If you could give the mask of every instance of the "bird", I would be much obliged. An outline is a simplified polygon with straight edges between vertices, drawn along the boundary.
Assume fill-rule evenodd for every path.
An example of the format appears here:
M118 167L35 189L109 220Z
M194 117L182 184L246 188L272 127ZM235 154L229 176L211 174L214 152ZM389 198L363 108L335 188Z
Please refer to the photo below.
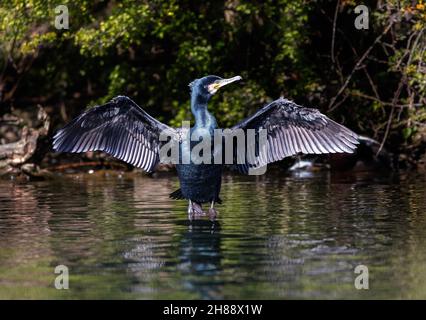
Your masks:
M226 165L243 174L249 174L253 170L294 155L302 154L353 153L357 147L359 138L356 133L321 113L318 109L303 107L288 99L281 97L263 106L255 113L229 129L231 133L239 131L246 132L253 131L256 142L263 136L266 148L255 147L256 161L248 163L243 151L233 150L232 163L198 162L190 156L190 160L184 163L182 159L183 153L195 151L196 143L188 138L192 133L213 139L215 130L220 129L215 118L208 110L208 102L222 87L243 79L239 76L224 78L212 74L195 80L190 83L190 107L195 120L194 126L189 128L173 128L154 118L127 96L117 96L104 104L92 107L75 118L58 131L53 138L53 149L58 152L80 153L90 151L103 151L148 173L152 173L162 160L162 148L172 140L180 152L176 167L180 188L169 195L173 199L184 199L188 201L188 216L190 220L206 216L213 220L219 215L215 205L221 203L220 193L223 169ZM213 159L218 153L214 149L209 157ZM208 204L207 212L202 209L203 204ZM169 136L168 140L161 137L163 135Z

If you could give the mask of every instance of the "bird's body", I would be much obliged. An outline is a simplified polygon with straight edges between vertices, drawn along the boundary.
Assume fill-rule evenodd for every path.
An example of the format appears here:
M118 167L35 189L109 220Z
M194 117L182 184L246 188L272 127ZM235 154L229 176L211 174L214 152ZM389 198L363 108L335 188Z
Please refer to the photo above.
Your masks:
M199 142L189 139L184 139L179 145L179 162L175 165L180 183L180 189L171 195L174 199L187 199L199 204L211 202L221 202L219 195L221 186L222 164L215 164L213 157L213 149L211 152L210 163L198 163L191 157L186 165L182 159L184 154L192 154L193 149L197 146ZM216 125L207 125L204 123L197 123L196 117L196 125L190 129L189 134L191 136L197 133L212 142L214 138L214 129L216 129ZM210 114L206 116L212 117Z
M221 187L221 181L223 165L214 163L214 151L212 147L211 152L210 163L198 163L191 157L188 164L183 163L182 155L186 153L192 155L193 150L199 143L198 139L184 139L180 144L180 158L176 168L180 183L180 189L171 194L171 197L186 199L199 204L221 202L219 195ZM195 119L195 123L188 133L190 137L192 136L203 137L203 139L210 139L210 145L213 146L214 134L214 130L217 129L217 122L214 116L208 111L207 106L209 97L200 93L194 82L191 86L192 93L191 106L191 110Z
M157 164L163 160L161 148L167 144L160 136L164 135L169 136L172 142L177 143L179 152L176 161L176 166L181 188L170 194L172 198L189 200L188 212L190 217L204 214L201 208L202 203L210 203L209 215L215 217L214 204L222 202L219 197L223 167L228 165L242 173L249 174L251 169L255 169L298 153L314 154L346 152L351 153L356 147L358 136L350 130L328 118L315 109L301 107L290 101L283 98L274 101L260 109L257 113L228 130L232 134L239 130L247 134L252 129L255 133L255 139L258 143L262 133L266 133L264 148L252 146L256 155L255 162L249 161L247 155L250 151L249 144L244 141L244 147L232 151L233 162L229 164L222 161L217 164L218 145L215 139L215 131L218 127L216 120L207 108L208 100L223 86L241 79L241 77L225 79L215 76L208 76L191 82L191 110L195 119L194 126L188 130L181 128L172 128L160 122L149 115L128 97L118 96L105 105L95 107L75 118L55 135L53 145L55 150L67 152L81 152L101 150L148 172L154 171ZM200 142L209 142L206 149L199 150ZM223 146L223 140L219 140L219 151L227 151Z
M180 190L181 196L171 196L177 198L187 199L200 204L213 202L217 203L221 203L219 196L221 185L221 181L223 165L219 164L201 164L197 165L189 164L178 164L176 167L180 183Z

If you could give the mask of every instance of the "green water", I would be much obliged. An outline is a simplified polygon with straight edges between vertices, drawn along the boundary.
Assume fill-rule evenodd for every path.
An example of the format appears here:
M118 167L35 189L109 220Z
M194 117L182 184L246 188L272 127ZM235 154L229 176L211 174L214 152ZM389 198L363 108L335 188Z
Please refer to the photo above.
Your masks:
M225 176L221 196L225 204L218 206L219 217L215 224L205 219L188 223L185 202L170 200L167 195L178 187L176 176L167 175L153 179L138 175L129 177L82 175L61 178L53 181L20 183L11 181L0 181L0 298L61 299L91 298L148 299L220 299L353 298L357 299L426 298L426 180L424 174L392 175L309 173L294 175L271 172L261 177ZM369 290L358 290L354 287L355 267L361 264L369 269ZM69 274L69 290L56 290L54 268L61 264L68 266Z

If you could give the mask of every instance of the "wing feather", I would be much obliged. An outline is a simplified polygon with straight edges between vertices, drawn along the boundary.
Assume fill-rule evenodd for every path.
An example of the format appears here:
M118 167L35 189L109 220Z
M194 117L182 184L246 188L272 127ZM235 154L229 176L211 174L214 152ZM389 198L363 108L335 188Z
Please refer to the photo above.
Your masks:
M267 105L250 117L233 127L232 129L256 129L256 133L261 129L267 129L267 139L266 150L260 149L260 153L258 159L258 163L241 165L235 164L232 166L237 168L240 172L247 173L249 167L258 167L299 153L308 154L340 153L344 152L351 153L356 149L358 142L358 135L352 131L323 115L316 109L302 107L287 99L281 98ZM247 159L246 155L239 154L242 152L236 151L236 158L243 159Z
M179 140L178 131L164 124L152 117L129 98L124 96L118 96L106 104L94 107L80 115L55 134L53 142L53 147L56 151L63 152L70 152L103 151L117 158L135 166L143 169L148 172L152 172L159 161L159 150L162 144L159 139L160 133L166 130L167 134Z

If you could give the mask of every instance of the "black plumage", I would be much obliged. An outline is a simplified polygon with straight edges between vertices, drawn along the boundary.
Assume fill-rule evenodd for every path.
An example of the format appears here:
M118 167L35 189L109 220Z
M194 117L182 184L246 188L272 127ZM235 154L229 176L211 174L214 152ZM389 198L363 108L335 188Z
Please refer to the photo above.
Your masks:
M165 134L178 144L181 152L193 150L194 142L186 143L185 136L197 130L204 131L212 140L217 124L215 118L207 111L207 104L212 95L220 88L225 85L241 79L240 77L225 79L215 76L209 76L192 81L191 85L191 110L195 118L195 125L188 131L178 128L172 128L153 118L128 97L120 96L103 105L95 107L83 113L68 124L54 136L53 148L58 151L68 152L104 151L115 157L151 173L160 161L160 148L167 142L160 140L160 133ZM315 154L345 152L351 153L356 148L358 137L355 133L325 116L315 109L301 107L283 97L266 105L253 115L231 128L231 132L237 130L254 130L257 140L262 130L266 130L266 146L256 151L257 159L255 163L249 162L246 155L240 149L236 149L231 167L247 174L250 168L258 168L298 153ZM170 195L174 199L189 199L189 215L202 214L201 204L207 202L212 203L209 213L215 216L216 212L213 206L215 202L222 202L219 197L223 164L213 164L214 153L212 153L212 164L196 164L191 157L190 163L184 164L180 162L176 165L181 187Z
M232 128L232 130L241 129L245 130L249 129L262 130L266 130L267 138L267 148L264 155L260 152L259 162L250 166L247 159L243 165L233 164L240 172L247 173L249 167L257 167L266 165L271 163L299 153L306 154L314 154L337 153L342 152L351 153L355 150L358 143L358 135L352 131L330 119L315 109L302 107L287 99L281 98L270 103L262 108L252 116L244 120ZM237 155L240 157L245 157L245 155Z
M70 122L54 136L53 148L57 151L64 152L70 152L103 151L117 158L135 166L141 168L147 172L152 172L159 161L159 149L162 143L159 139L160 134L163 130L170 131L171 134L177 134L177 130L171 128L152 117L148 114L129 98L124 96L117 96L109 102L103 105L94 107L85 112Z

